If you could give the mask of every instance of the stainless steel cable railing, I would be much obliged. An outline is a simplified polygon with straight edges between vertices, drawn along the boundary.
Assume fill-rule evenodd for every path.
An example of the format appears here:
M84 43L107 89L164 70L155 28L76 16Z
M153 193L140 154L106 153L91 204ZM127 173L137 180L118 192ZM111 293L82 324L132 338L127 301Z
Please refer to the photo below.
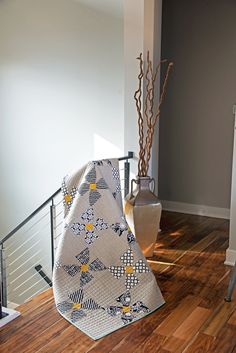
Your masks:
M24 220L8 234L0 240L0 271L1 276L0 299L2 298L2 304L6 307L20 304L47 288L51 285L51 278L54 261L54 255L59 240L62 233L61 228L63 220L63 205L61 193L61 189L59 189L45 201ZM129 191L130 167L129 159L133 158L133 152L128 152L127 156L119 158L120 162L124 162L120 169L122 190L123 196L127 195Z

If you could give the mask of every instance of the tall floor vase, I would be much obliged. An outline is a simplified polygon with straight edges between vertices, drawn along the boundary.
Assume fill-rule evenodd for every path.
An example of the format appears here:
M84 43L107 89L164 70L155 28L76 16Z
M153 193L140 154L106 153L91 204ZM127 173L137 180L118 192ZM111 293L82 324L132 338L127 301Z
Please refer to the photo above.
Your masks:
M153 257L155 245L159 229L162 207L160 202L157 197L154 193L155 187L155 183L154 179L147 176L148 177L136 177L138 178L131 181L131 191L129 195L127 195L125 202L125 211L126 217L132 231L135 235L138 242L143 252L146 257ZM136 189L133 188L134 184L136 184Z

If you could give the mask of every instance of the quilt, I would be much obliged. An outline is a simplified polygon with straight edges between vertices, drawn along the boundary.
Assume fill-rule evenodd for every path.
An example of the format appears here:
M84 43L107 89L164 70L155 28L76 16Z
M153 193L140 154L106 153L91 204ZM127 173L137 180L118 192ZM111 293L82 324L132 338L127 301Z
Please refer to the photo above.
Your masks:
M137 320L151 313L164 304L164 300L153 273L128 225L123 211L119 167L119 159L110 159L90 162L85 166L65 177L62 183L62 191L64 203L64 211L63 232L60 239L55 257L55 263L53 273L53 289L56 307L61 315L80 330L95 340L100 338Z

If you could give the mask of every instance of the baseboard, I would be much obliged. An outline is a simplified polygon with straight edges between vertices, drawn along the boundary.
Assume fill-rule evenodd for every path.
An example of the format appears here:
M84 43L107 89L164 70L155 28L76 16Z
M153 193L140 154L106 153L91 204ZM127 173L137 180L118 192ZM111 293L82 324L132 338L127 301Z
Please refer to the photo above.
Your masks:
M228 248L226 251L226 259L224 263L226 265L234 266L234 265L236 261L236 250L233 250Z
M0 320L0 328L4 326L13 320L17 318L20 314L20 312L14 310L9 308L2 307L2 311L5 316L1 319Z
M7 303L7 307L14 310L15 309L19 306L19 304L12 302L8 301Z
M161 201L163 209L163 210L176 212L190 214L198 215L216 218L230 219L230 209L226 208L221 208L202 205L192 204L179 202L169 201L165 200Z

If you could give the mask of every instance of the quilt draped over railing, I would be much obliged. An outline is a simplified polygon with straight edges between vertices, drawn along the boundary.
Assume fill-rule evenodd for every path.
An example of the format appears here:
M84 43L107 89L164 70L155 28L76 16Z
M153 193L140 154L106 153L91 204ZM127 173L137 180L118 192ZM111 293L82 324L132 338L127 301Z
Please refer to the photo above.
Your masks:
M68 176L63 179L62 190L64 201L64 217L63 232L57 250L53 275L53 287L56 306L61 315L71 323L93 339L98 339L122 327L135 321L152 312L165 303L155 278L132 233L126 221L123 211L118 159L91 162L86 166Z

